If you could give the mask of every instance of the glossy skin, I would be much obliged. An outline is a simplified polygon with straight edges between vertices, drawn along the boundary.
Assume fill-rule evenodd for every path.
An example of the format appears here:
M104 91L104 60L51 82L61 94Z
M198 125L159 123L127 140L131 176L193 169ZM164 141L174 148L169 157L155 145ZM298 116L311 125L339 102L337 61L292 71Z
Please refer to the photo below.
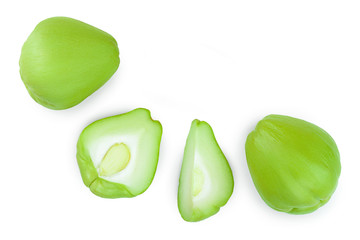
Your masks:
M120 63L118 46L116 41L112 36L101 30L92 26L77 20L65 17L54 17L45 20L39 23L27 39L22 48L19 65L20 65L20 75L29 93L34 100L40 104L48 108L57 110L70 108L78 104L102 86L116 71Z
M111 198L134 197L144 192L150 185L154 177L156 171L159 155L159 151L162 132L162 127L160 122L151 119L150 112L145 109L140 108L126 113L98 120L88 126L82 131L77 144L77 160L81 174L84 183L95 195L106 198ZM126 168L110 176L101 176L101 168L102 160L111 147L119 143L126 144L131 156Z
M186 143L179 182L178 197L178 205L179 211L183 219L190 222L196 222L207 218L217 213L221 207L226 204L233 192L234 182L232 172L227 160L221 150L215 138L213 131L209 124L197 120L193 120L191 127Z
M306 214L314 211L326 203L330 198L336 188L341 169L339 151L334 141L329 134L322 129L311 123L298 119L286 116L276 115L269 115L259 122L254 131L249 134L246 143L246 154L248 166L253 180L257 190L264 201L271 207L276 210L293 214Z

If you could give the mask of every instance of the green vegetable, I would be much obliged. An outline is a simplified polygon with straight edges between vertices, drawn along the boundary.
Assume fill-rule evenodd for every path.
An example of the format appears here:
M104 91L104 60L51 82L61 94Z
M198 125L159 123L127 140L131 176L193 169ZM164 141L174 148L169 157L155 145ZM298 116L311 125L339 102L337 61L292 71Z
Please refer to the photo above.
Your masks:
M193 120L191 127L186 143L179 182L178 197L178 205L179 211L183 219L187 221L193 222L202 220L215 214L219 211L220 207L224 206L232 194L234 183L232 172L228 163L215 138L214 134L210 125L203 121Z
M54 17L45 20L39 23L23 45L20 60L20 75L29 93L34 100L45 107L56 110L69 108L78 104L102 86L115 72L119 65L119 52L116 40L112 36L101 30L77 20L65 17Z
M259 122L254 131L249 134L246 143L246 156L249 169L256 188L263 200L272 208L276 210L293 214L304 214L312 212L328 202L336 187L341 169L339 151L332 137L322 129L311 123L298 119L286 116L276 115L269 115Z
M101 197L108 198L133 197L143 193L150 186L156 171L158 161L160 144L162 132L162 127L159 121L152 120L148 110L139 108L126 113L106 118L96 121L85 128L80 135L77 145L77 160L84 184L95 194Z

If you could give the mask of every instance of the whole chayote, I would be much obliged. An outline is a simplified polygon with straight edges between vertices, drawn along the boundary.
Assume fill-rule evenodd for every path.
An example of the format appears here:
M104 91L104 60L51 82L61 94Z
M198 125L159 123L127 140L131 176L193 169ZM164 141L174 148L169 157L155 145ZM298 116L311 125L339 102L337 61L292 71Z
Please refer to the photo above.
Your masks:
M119 55L119 51L116 40L109 34L99 29L80 21L66 17L55 17L46 19L38 24L23 45L19 64L21 77L29 93L34 100L40 104L48 108L57 110L70 108L78 104L102 86L116 71L120 62Z
M305 121L287 116L277 115L269 115L260 121L257 125L254 131L249 134L246 141L246 156L249 169L256 188L264 201L272 208L276 210L293 214L303 214L312 212L327 203L335 190L341 170L340 157L336 144L330 135L322 129L315 125Z

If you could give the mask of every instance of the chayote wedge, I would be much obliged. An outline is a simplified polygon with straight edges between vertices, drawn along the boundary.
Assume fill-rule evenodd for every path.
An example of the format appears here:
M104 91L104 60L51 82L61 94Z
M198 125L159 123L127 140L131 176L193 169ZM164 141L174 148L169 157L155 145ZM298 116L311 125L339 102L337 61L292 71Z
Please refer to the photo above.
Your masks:
M305 121L287 116L275 115L269 115L259 122L254 131L249 134L246 143L246 156L249 169L256 188L263 200L272 208L276 210L293 214L304 214L312 212L328 202L336 188L341 169L339 151L332 137L322 129L315 125Z
M114 74L118 67L120 62L119 57L119 51L116 40L109 34L99 29L75 19L64 17L54 17L45 20L39 23L27 39L22 48L19 65L20 65L20 75L29 93L34 100L40 104L48 108L57 110L70 108L78 104L102 86Z
M234 182L232 172L228 162L220 148L215 138L212 128L205 121L193 120L191 127L186 143L179 181L178 196L178 208L183 219L190 222L194 222L202 220L216 214L222 206L226 204L233 192Z
M96 121L85 128L80 135L77 145L77 160L84 184L95 194L101 197L108 198L133 197L143 193L150 186L156 171L158 161L160 144L162 132L162 127L159 121L152 120L149 111L145 109L140 108L126 113L106 118Z

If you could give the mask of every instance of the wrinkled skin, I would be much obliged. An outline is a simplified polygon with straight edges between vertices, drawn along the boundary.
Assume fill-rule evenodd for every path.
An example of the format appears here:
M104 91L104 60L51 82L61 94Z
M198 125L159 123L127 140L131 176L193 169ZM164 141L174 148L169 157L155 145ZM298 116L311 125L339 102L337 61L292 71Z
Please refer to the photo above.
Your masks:
M254 131L249 134L246 143L246 156L249 169L256 188L264 201L271 207L276 210L293 214L306 214L314 211L323 205L328 201L335 190L341 170L339 151L334 141L329 134L322 129L311 123L298 119L290 117L278 115L269 115L259 122Z

